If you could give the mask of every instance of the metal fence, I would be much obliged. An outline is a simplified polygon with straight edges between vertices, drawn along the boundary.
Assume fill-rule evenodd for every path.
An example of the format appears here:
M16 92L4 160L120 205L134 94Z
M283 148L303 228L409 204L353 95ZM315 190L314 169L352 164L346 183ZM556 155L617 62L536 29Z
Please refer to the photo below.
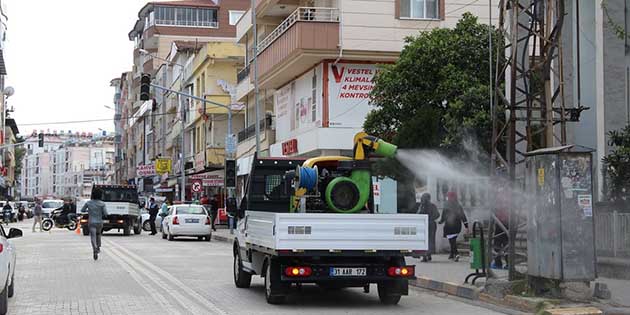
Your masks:
M619 257L630 257L630 213L620 213L616 211L611 212L606 212L596 213L595 221L596 237L596 247L598 256Z

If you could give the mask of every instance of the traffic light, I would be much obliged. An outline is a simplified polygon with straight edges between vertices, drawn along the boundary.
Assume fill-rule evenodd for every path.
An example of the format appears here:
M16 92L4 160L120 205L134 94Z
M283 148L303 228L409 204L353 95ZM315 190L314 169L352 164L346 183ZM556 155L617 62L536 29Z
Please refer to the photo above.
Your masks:
M38 136L38 147L42 148L43 146L44 148L44 135L45 137L44 133L39 133Z
M225 160L225 187L228 188L235 188L236 186L236 161L234 160Z
M150 92L151 76L148 74L142 74L141 80L140 93L140 100L145 101L150 100Z

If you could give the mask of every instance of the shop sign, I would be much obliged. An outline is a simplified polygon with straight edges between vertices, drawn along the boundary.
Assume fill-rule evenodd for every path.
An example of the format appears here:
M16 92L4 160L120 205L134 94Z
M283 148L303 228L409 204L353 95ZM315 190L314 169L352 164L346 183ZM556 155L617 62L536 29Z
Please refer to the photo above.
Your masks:
M377 71L377 65L374 64L333 63L327 64L329 77L328 79L329 103L329 127L362 127L365 118L372 108L370 101L370 94L374 87L373 79Z
M298 152L298 144L297 139L292 139L282 143L282 154L286 156L287 155L289 155L294 154Z
M154 176L158 173L156 173L155 165L151 164L147 165L141 165L137 166L136 170L138 178L139 177L147 177Z
M157 159L155 163L156 173L161 174L170 173L172 169L172 160L170 159L166 159L160 158L162 159Z

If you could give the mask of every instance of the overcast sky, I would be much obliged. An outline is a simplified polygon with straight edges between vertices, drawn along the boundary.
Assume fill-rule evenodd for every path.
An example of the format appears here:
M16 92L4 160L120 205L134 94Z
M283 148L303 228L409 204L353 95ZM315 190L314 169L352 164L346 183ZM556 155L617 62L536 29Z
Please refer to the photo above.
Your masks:
M113 131L113 111L103 106L113 106L113 88L109 86L110 80L131 69L132 64L133 44L127 36L137 18L138 10L149 0L114 0L102 1L80 0L33 1L17 0L4 0L7 8L8 21L7 42L4 54L7 67L7 85L14 86L16 93L7 101L16 111L10 115L15 118L22 135L30 134L33 129L98 132L98 128ZM108 121L90 123L34 125L27 124L85 120L92 119L112 119Z

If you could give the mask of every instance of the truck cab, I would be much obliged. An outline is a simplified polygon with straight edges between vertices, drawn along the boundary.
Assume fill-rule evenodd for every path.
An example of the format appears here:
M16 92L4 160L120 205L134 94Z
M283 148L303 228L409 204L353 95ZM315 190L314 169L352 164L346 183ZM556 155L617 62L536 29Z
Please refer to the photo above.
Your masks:
M132 229L135 234L140 234L142 230L142 220L137 189L136 186L126 185L94 185L92 189L99 189L103 191L103 202L105 202L108 215L104 220L103 230L108 231L116 229L126 235L131 235ZM84 235L89 235L89 229L87 228L88 220L88 212L82 211L81 226ZM78 209L81 211L86 200L78 204Z
M234 281L237 288L249 288L252 275L261 275L265 281L265 296L268 303L274 304L283 303L294 284L313 283L326 290L350 287L361 287L368 293L371 284L376 284L380 301L384 304L397 304L403 295L408 295L408 280L415 277L414 266L405 264L405 256L424 253L427 249L428 231L428 219L425 215L413 214L376 214L371 200L359 211L351 213L340 213L326 209L323 194L303 195L302 207L295 207L295 172L305 163L305 159L269 158L255 158L246 186L244 198L236 212L237 223L236 236L233 246L234 264ZM322 160L318 175L322 186L329 185L330 174L341 177L348 163ZM334 193L336 205L356 202L350 191Z

